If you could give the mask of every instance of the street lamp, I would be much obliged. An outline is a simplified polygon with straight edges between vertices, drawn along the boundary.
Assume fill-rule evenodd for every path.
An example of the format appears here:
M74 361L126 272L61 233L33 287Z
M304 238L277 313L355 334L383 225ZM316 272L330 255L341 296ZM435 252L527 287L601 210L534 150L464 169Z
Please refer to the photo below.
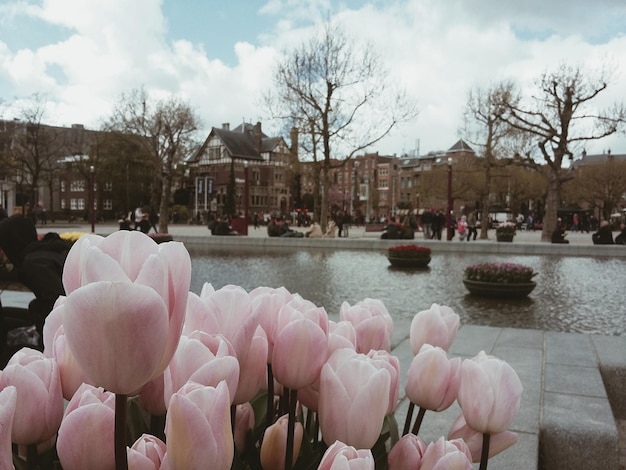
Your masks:
M447 203L447 241L452 241L452 219L451 215L452 209L452 158L448 156L448 168Z
M95 199L94 195L95 175L95 170L94 166L90 166L90 190L91 212L91 232L95 234Z
M248 219L249 207L249 177L248 162L244 160L244 217L245 235L248 235L249 217Z

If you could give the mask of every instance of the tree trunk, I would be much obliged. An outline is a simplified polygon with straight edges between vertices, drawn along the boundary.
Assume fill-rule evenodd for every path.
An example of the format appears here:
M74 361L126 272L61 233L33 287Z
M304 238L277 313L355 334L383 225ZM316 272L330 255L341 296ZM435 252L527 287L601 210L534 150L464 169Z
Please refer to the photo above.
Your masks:
M320 225L322 225L324 232L327 226L328 212L328 205L329 183L328 164L326 160L322 168L321 181L322 189L321 196Z
M485 184L483 196L481 200L482 209L480 218L481 222L481 229L479 239L484 240L488 240L488 231L490 227L489 214L489 204L490 206L489 196L491 192L491 161L485 161Z
M541 237L541 242L551 242L551 236L557 224L557 211L561 200L560 195L561 187L559 175L557 171L551 171L549 174L548 190L547 194L545 212L543 220L543 225Z

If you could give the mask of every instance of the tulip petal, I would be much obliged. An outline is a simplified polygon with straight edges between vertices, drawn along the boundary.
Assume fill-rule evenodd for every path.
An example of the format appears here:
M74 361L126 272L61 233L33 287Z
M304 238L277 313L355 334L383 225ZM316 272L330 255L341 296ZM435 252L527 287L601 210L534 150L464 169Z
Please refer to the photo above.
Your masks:
M128 394L137 390L151 379L163 355L168 329L168 315L166 307L162 299L154 290L144 286L131 284L124 282L110 282L102 281L79 288L68 296L63 308L63 324L68 343L79 365L95 384L115 393Z

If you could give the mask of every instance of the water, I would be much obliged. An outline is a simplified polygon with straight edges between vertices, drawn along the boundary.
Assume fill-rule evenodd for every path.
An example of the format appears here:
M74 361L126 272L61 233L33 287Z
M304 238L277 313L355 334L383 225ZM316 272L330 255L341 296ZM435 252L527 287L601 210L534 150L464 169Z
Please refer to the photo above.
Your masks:
M428 269L414 270L392 268L383 252L322 250L302 251L266 251L238 249L236 253L230 248L208 248L201 253L192 251L192 292L199 293L204 283L209 282L217 289L229 284L239 285L248 291L260 286L285 288L326 309L330 318L336 321L342 302L353 304L368 297L382 300L398 326L406 331L414 315L434 303L451 306L460 316L463 323L499 327L525 328L552 331L617 335L626 334L626 310L624 290L626 286L626 266L623 260L599 259L584 257L434 254ZM528 298L517 300L482 298L469 295L462 282L464 268L471 264L492 261L509 261L531 266L538 273L535 279L537 286Z

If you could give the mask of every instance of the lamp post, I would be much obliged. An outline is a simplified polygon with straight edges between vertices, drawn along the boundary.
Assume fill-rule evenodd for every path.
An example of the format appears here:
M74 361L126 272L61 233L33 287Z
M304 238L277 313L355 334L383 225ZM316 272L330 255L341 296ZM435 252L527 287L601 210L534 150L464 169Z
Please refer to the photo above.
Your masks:
M95 170L94 166L90 166L90 190L91 212L91 232L95 234L95 199L94 195L95 175Z
M451 215L452 207L452 158L448 157L448 169L447 176L448 174L447 191L447 241L452 241L452 219Z

